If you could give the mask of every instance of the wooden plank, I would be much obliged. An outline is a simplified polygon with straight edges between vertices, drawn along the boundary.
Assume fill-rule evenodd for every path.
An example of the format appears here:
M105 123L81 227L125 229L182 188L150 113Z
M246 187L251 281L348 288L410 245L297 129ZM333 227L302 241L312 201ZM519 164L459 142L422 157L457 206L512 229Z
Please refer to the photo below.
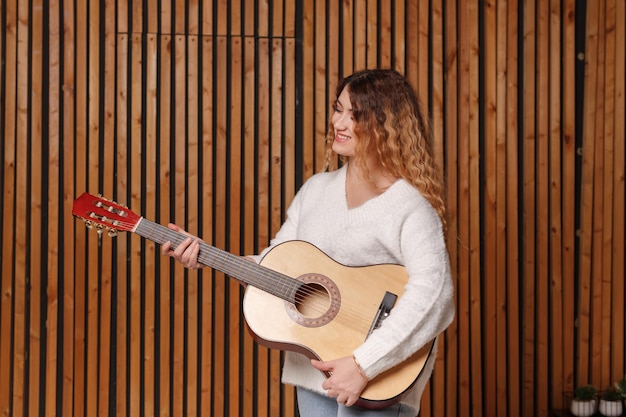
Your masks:
M480 157L479 116L479 98L480 94L479 85L479 40L478 27L472 27L468 32L468 56L466 80L470 84L468 94L468 129L467 133L468 147L467 164L468 184L467 207L469 211L468 242L470 251L468 255L470 280L469 286L471 299L470 312L471 317L470 324L473 329L479 329L481 325L481 317L482 291L480 279L480 259L481 255L480 244L480 183L479 167ZM476 413L484 413L484 405L482 400L483 390L482 386L483 372L482 352L483 348L481 337L475 337L470 345L472 365L473 407ZM466 5L468 22L478 21L478 1L468 1Z
M417 54L419 63L424 63L429 62L429 38L430 12L428 2L419 2L417 37L418 41ZM417 73L417 90L421 97L426 108L430 108L429 97L429 73L428 66L423 64L419 64L419 69Z
M22 415L25 411L25 380L25 363L28 357L26 343L26 306L27 284L26 280L27 264L26 251L28 243L27 226L29 219L22 216L29 211L28 192L17 192L15 196L15 202L16 218L14 234L13 274L14 284L12 297L14 302L12 317L13 321L13 333L10 337L12 348L12 411L13 415ZM16 141L15 182L16 190L28 190L27 185L31 181L28 175L28 118L29 84L28 76L29 64L29 36L28 25L30 17L28 8L21 6L18 10L17 31L17 76L15 136Z
M419 43L417 42L419 37L418 33L419 27L419 2L409 1L405 10L406 14L405 18L406 24L406 28L405 32L402 36L405 44L405 75L411 84L417 91L419 84ZM442 18L445 23L449 22L448 15L455 11L455 5L449 5L446 9L446 15ZM456 21L454 26L456 30ZM455 46L454 50L458 49ZM451 27L452 25L447 25Z
M271 20L271 28L272 32L271 36L274 38L284 38L284 23L285 19L284 10L284 1L279 0L274 2L273 0L271 10L272 16L267 15Z
M266 1L256 2L256 9L257 13L256 18L256 31L255 35L261 37L269 37L270 33L270 27L269 29L270 19L270 11L269 2Z
M282 201L282 213L284 221L286 210L297 192L295 179L297 167L296 142L296 110L297 104L296 91L297 87L295 70L297 59L296 44L296 40L290 39L286 39L285 45L284 88L284 100L283 98L284 110L283 151L284 156L282 165L284 169ZM295 390L290 386L281 386L280 379L276 383L282 394L282 408L286 416L295 415L296 405ZM279 360L277 366L281 366L282 360Z
M498 68L497 42L500 38L496 6L492 1L486 1L484 9L484 50L483 57L484 88L484 174L485 178L483 183L484 205L483 213L484 219L484 253L497 254L499 246L503 246L498 241L498 177L499 147L497 125L499 113L497 103L498 98L497 94L499 73ZM483 282L484 288L482 300L483 306L483 316L482 323L484 335L482 342L485 357L493 359L484 361L484 376L483 388L485 396L494 400L485 402L483 412L487 415L497 415L496 411L500 401L497 386L497 373L499 362L497 345L499 340L492 335L497 335L497 287L499 279L498 272L498 255L491 257L484 256L483 265Z
M256 53L255 40L250 38L245 38L243 56L244 62L243 91L255 93L251 94L245 94L242 98L243 102L242 107L244 112L243 119L244 128L243 133L244 137L243 141L244 147L243 162L246 167L254 167L256 157L255 146L255 99L256 93L255 88L255 65ZM254 399L256 388L255 374L256 366L255 346L250 333L246 331L244 336L242 354L242 371L244 398L242 409L242 415L249 417L253 416L256 410L256 405ZM254 202L256 198L255 185L255 169L246 168L244 172L244 183L243 244L243 254L248 255L254 254L257 248L257 242L255 242L255 230L256 226Z
M393 18L392 22L393 30L393 37L394 41L392 47L393 47L392 56L393 68L402 74L405 74L406 70L406 54L407 40L405 35L406 33L406 12L407 6L405 1L395 2L393 9ZM433 1L432 10L433 8L433 21L441 21L441 17L442 9L437 1ZM434 30L432 35L436 37ZM437 33L441 36L441 30ZM435 49L434 44L432 49Z
M88 388L97 389L97 373L87 371L86 362L87 335L91 336L87 327L87 320L88 280L86 272L86 264L88 257L86 232L80 222L75 222L78 229L74 235L75 245L74 259L75 271L74 283L76 296L75 303L75 329L74 340L75 362L75 386L82 388L74 391L74 410L77 415L85 415L87 408ZM75 165L72 176L75 182L75 190L74 197L87 190L88 165L87 152L87 138L89 127L88 99L89 89L88 79L89 63L88 49L89 17L88 8L85 2L76 3L76 81L75 94L76 98L75 151ZM90 410L92 415L96 415L95 404L91 404L95 407Z
M274 236L281 226L283 218L283 204L282 189L284 185L282 180L283 176L283 146L282 123L270 123L270 146L269 153L270 189L270 235ZM270 68L271 73L270 108L270 117L274 120L283 120L283 93L284 89L283 80L283 41L277 39L272 41L272 64ZM270 382L269 401L269 416L280 415L281 404L280 375L281 367L280 352L276 350L270 350L270 365L269 378Z
M241 247L242 220L241 216L243 203L241 197L243 184L242 177L242 171L245 167L242 155L242 100L243 93L242 84L243 75L242 42L240 38L234 38L231 42L231 49L230 76L232 81L230 92L230 125L229 152L230 156L228 174L230 185L228 189L228 211L231 215L230 226L228 233L229 241L229 252L240 255ZM228 361L229 379L228 383L230 415L241 415L240 406L247 400L239 388L243 385L240 375L242 358L240 354L242 341L241 304L241 286L236 280L230 279L228 283L229 305L228 337L231 342L228 351Z
M508 376L507 380L508 408L511 414L521 414L521 402L520 395L521 389L520 360L521 356L520 347L520 312L519 307L520 275L520 233L518 224L520 219L519 207L520 207L518 192L520 177L518 153L520 139L518 135L518 129L522 121L518 119L519 103L519 95L523 92L519 87L518 62L519 22L518 18L519 12L518 3L508 3L507 22L507 94L506 98L507 106L506 120L508 128L506 132L506 202L506 232L507 260L506 267L507 285L506 292L507 318L506 325L509 331L507 332L508 354L506 368Z
M215 271L213 284L214 298L214 317L223 319L214 321L213 336L214 411L217 415L227 415L228 405L227 390L229 370L227 364L228 353L225 341L227 337L227 321L230 317L225 295L229 284L224 274ZM227 182L227 157L228 107L216 105L214 157L215 162L214 169L214 215L213 220L215 227L213 234L215 246L225 249L227 240L227 220L226 213L228 209L226 203L228 199ZM215 46L218 65L216 67L216 86L215 97L224 98L228 96L227 81L229 73L228 64L228 40L224 38L219 38Z
M459 82L459 48L457 28L457 9L454 4L449 4L444 10L442 27L444 48L443 67L445 83L444 96L444 107L446 123L446 128L442 131L443 139L446 144L446 158L443 166L446 177L446 200L447 228L446 241L450 259L452 275L455 289L456 310L456 318L445 332L445 338L447 349L445 353L446 369L445 373L446 387L447 413L452 416L457 415L458 409L469 409L469 392L467 388L468 378L467 371L461 361L468 349L458 349L461 331L461 324L465 318L465 311L461 310L465 301L462 297L463 289L460 284L459 248L462 244L459 238L458 221L460 192L457 171L460 167L459 162L459 115L458 111L461 98L458 90ZM409 28L413 26L410 21L406 24ZM407 13L411 15L412 6Z
M131 389L128 383L130 355L128 348L130 336L128 306L130 295L128 289L130 279L127 266L127 259L130 248L130 235L123 237L117 241L116 256L117 264L116 285L116 321L115 325L116 355L115 361L116 365L116 414L120 417L129 415L128 395ZM118 37L117 58L117 64L115 71L117 90L115 106L117 110L116 119L117 179L116 188L117 194L116 199L120 201L128 200L130 179L128 169L128 152L130 132L128 131L130 99L127 91L130 81L130 71L129 56L132 50L129 35L122 34Z
M314 71L313 75L314 79L310 80L315 89L312 96L314 101L314 135L312 141L314 149L312 172L318 172L324 166L325 148L325 141L321 138L325 138L328 119L327 112L330 105L330 101L334 100L334 91L327 86L329 82L327 74L326 59L326 44L327 40L325 36L327 13L326 8L319 2L315 2L314 39L313 43L315 48L314 57Z
M255 13L255 8L256 0L243 0L244 4L243 9L244 7L243 15L244 13L244 30L243 34L247 37L255 35L255 18L254 20Z
M575 83L575 67L571 65L565 65L562 70L563 96L561 104L563 109L562 132L562 193L563 199L561 207L563 224L562 237L563 250L562 254L563 276L562 289L563 295L562 312L563 346L575 346L575 280L571 278L576 276L575 268L576 258L575 252L576 238L576 174L576 149L575 136L576 132ZM575 4L575 0L568 0L563 5L563 14L566 18L563 23L563 62L575 62L576 58ZM574 388L574 366L575 362L574 349L562 349L562 367L563 373L561 391L555 390L554 397L554 407L561 409L568 405L562 403L564 398L563 392L571 392ZM559 393L561 398L556 398Z
M378 64L379 67L387 68L391 68L392 64L392 56L393 52L392 39L392 2L380 2L378 6L379 10L377 14L376 43L379 51Z
M63 71L61 78L63 87L61 122L63 137L61 144L63 151L63 157L60 169L62 176L62 192L59 197L60 217L63 227L60 231L64 244L62 253L63 293L62 309L63 313L63 363L62 375L63 377L62 408L68 416L73 416L73 392L75 381L74 369L79 365L75 363L74 341L75 311L75 298L73 258L74 243L71 238L74 234L74 222L67 221L66 213L71 213L71 204L75 195L73 183L73 173L74 155L73 151L75 116L76 106L74 93L76 88L75 79L75 17L74 2L67 0L63 4L62 22L63 20L62 51Z
M129 271L129 296L128 300L129 322L129 349L128 353L129 379L129 416L135 417L140 414L142 382L141 372L143 357L141 348L142 340L142 308L141 301L143 296L141 266L141 239L134 233L131 237L127 259ZM143 53L142 35L132 34L131 39L129 59L130 71L130 83L128 92L130 100L127 110L129 115L129 136L126 150L129 155L129 205L141 211L141 188L142 178L141 174L142 140L142 122L144 115L142 107L142 75L144 70L142 57Z
M535 385L536 381L535 370L535 327L536 319L535 310L537 306L535 281L536 255L535 239L536 223L536 197L535 193L537 182L535 168L536 140L537 132L535 123L538 111L535 94L537 88L536 47L537 39L536 16L536 1L528 1L525 13L526 17L523 31L526 40L523 51L525 64L530 69L524 72L524 89L522 93L525 99L523 127L524 131L522 161L523 173L523 204L522 219L524 226L522 233L523 256L522 260L523 272L523 280L521 289L523 293L522 316L523 321L521 355L522 373L521 377L522 389L521 394L524 399L522 406L522 415L529 417L534 414L535 400Z
M378 18L378 0L367 0L367 27L366 31L367 35L367 50L366 62L367 68L374 68L379 66L378 55L379 51L377 34Z
M173 143L173 188L171 196L174 200L172 215L175 223L181 227L185 227L186 201L186 138L187 134L185 121L186 117L186 38L182 35L176 35L173 39L173 94L172 98L174 122L173 127L176 134L172 139ZM171 337L174 341L172 349L172 415L183 415L185 400L185 385L184 372L185 350L185 333L184 329L185 313L185 286L187 277L183 267L178 262L175 267L175 275L173 281L173 317Z
M584 92L585 100L583 104L583 149L581 175L581 181L579 253L579 262L578 319L578 328L577 347L578 351L577 372L575 380L577 385L589 383L590 320L591 294L591 241L593 210L593 188L594 154L595 150L593 138L595 127L596 88L597 76L596 72L598 19L598 10L597 3L593 3L587 6L586 61L585 83Z
M48 172L47 215L48 224L59 224L59 206L57 200L59 192L59 147L60 81L60 7L59 0L50 0L48 10L50 22L48 33L49 56L48 67L48 105L47 112L49 133L48 140L48 159L47 168ZM45 412L47 417L56 416L57 398L57 378L59 354L56 348L59 341L59 254L58 250L59 230L55 227L51 227L47 231L49 242L54 242L53 250L48 252L47 261L47 299L46 370ZM7 56L11 57L9 48L11 44L7 42ZM11 134L5 137L12 138Z
M145 31L150 34L157 34L159 31L158 23L159 25L159 16L158 14L161 7L161 3L167 3L159 0L147 0L146 7L144 11L144 15L146 18L146 26Z
M40 372L45 363L40 359L44 357L44 352L45 345L41 342L46 328L42 328L42 313L45 306L43 298L45 281L42 275L43 262L42 243L44 236L42 220L44 164L43 153L43 141L37 140L31 140L31 161L30 170L31 186L29 214L30 218L30 233L29 238L30 244L28 250L30 261L30 288L28 352L28 388L29 392L28 411L34 415L43 415L40 393L44 392L44 381ZM44 93L43 76L43 13L42 0L38 0L33 3L31 19L32 34L31 66L33 75L30 88L31 98L31 103L37 103ZM31 106L30 129L32 137L39 138L43 136L43 106ZM0 86L0 97L3 97L3 90ZM4 8L0 5L0 14ZM2 47L0 47L0 56L2 56ZM6 340L3 334L2 339Z
M335 13L342 17L339 25L343 34L342 38L343 50L342 57L337 60L341 60L342 69L344 74L354 73L355 39L358 36L355 32L354 22L355 18L354 14L355 4L351 1L341 2L337 7L341 8L341 13Z
M172 7L173 7L172 14L173 34L180 35L186 33L185 21L186 19L186 8L187 0L171 0L173 4ZM131 0L134 1L142 1L140 0Z
M496 80L495 104L496 108L495 125L495 145L497 154L495 170L495 178L496 184L495 197L496 205L494 238L495 246L495 271L496 281L492 283L495 294L494 304L495 308L495 326L494 330L496 355L494 381L496 402L494 411L495 415L508 415L507 389L508 385L507 376L508 370L509 350L507 342L508 313L507 308L508 277L507 272L507 260L509 252L507 237L507 158L507 134L509 130L508 120L509 110L507 96L510 80L513 76L514 72L509 73L507 65L509 35L508 20L508 4L499 3L495 11L495 24L499 29L497 33L497 41L494 46L495 52L495 74Z
M199 33L201 22L200 23L199 0L188 0L186 5L187 21L187 25L186 29L184 33L188 35L198 35ZM190 410L190 414L194 412Z
M604 24L606 13L605 2L599 2L598 7L598 27L596 73L596 90L592 93L596 95L595 119L595 129L593 133L594 159L593 188L593 197L591 269L591 307L590 358L590 382L601 388L603 379L602 358L602 335L604 330L602 322L602 279L603 274L602 261L604 248L603 244L605 232L602 228L602 220L603 206L605 161L604 160L605 138L605 74L603 69L606 61L605 50L606 33Z
M172 37L166 34L157 40L159 49L158 66L160 81L158 94L159 108L159 130L158 135L159 147L158 158L159 162L158 183L158 212L156 220L164 224L173 221L170 209L172 205L172 173L173 163L171 154L173 139L171 135L172 122L171 115L174 100L171 93L172 79ZM157 300L158 330L159 338L157 342L159 350L156 360L159 365L159 385L157 390L159 397L158 409L161 416L170 416L170 408L173 403L171 391L172 383L172 358L171 343L173 324L171 320L171 305L173 297L171 293L174 260L162 255L159 265L159 295Z
M459 409L464 410L470 410L481 415L480 395L471 393L469 387L474 385L473 375L475 370L471 366L471 356L473 341L469 331L472 318L470 284L470 259L469 252L470 248L469 175L469 111L470 97L469 84L470 48L468 32L468 20L467 5L464 1L458 5L458 33L462 35L457 40L459 45L458 58L458 134L457 138L458 166L457 176L458 180L457 190L458 194L458 222L457 233L462 249L458 254L458 297L459 345L469 347L461 350L459 360L462 367L459 371L460 394ZM476 395L480 400L474 401Z
M199 233L199 190L199 169L201 161L199 159L199 135L200 111L199 107L200 75L198 71L200 39L196 36L187 36L187 51L186 55L187 63L187 88L186 107L187 140L186 147L187 156L186 169L187 192L185 197L186 221L186 229L196 237ZM199 359L198 355L199 327L199 275L198 271L189 271L186 289L186 342L188 347L185 353L185 361L187 369L186 388L186 411L191 415L196 415L199 389L199 378L198 371Z
M613 384L617 379L611 378L614 373L615 366L612 362L612 351L614 346L613 333L614 295L612 294L614 281L624 281L613 274L613 259L614 233L613 224L617 216L623 217L618 212L614 213L613 202L615 198L614 180L615 178L614 171L619 168L615 166L615 138L616 78L615 74L616 60L616 5L614 0L607 0L604 24L605 36L604 91L604 144L603 201L602 224L603 231L602 250L602 276L602 308L601 315L602 325L601 352L602 362L601 389Z
M6 97L12 97L11 102L3 100L5 106L3 126L3 193L2 200L3 206L2 242L15 242L15 219L18 215L15 210L16 189L17 139L17 102L15 98L17 94L18 66L17 28L18 12L16 3L9 3L4 6L8 24L6 29L5 42L5 87L3 91ZM9 342L0 344L0 375L10 375L12 371L12 338L14 323L12 306L14 295L14 267L15 248L13 244L2 244L2 264L0 310L0 336ZM0 412L6 415L11 415L11 383L0 384Z
M621 115L626 114L625 97L625 81L624 77L626 60L626 48L623 43L626 38L626 4L618 0L615 5L615 35L616 41L614 45L615 63L614 72L615 88L614 92L615 102L614 120L609 123L614 123L614 138L613 207L613 244L611 249L612 253L612 274L613 280L611 292L613 296L612 301L613 314L612 319L612 348L610 381L620 380L624 375L625 360L623 353L626 348L625 331L622 319L626 314L622 296L625 290L624 280L619 278L625 276L624 246L622 242L626 241L625 234L626 230L624 217L618 214L624 212L625 200L625 175L624 168L626 164L625 158L626 154L624 137L626 137L625 120Z
M366 2L357 1L355 2L350 2L352 12L350 17L353 24L353 42L352 65L351 72L353 72L367 68L367 7ZM346 69L345 73L348 74L348 70ZM305 39L307 39L306 34L305 35Z
M257 220L258 226L257 247L262 249L268 246L271 235L271 215L270 186L271 176L270 167L270 129L271 123L270 104L270 64L269 60L270 54L270 45L267 39L259 39L257 43L257 69L258 73L257 96L257 106L256 110L257 118L257 174L256 178L257 184ZM260 416L268 416L270 392L269 377L270 370L269 365L269 350L263 346L257 345L257 352L258 358L256 386L257 390L257 409Z
M158 133L158 51L158 36L151 33L145 37L145 118L145 149L142 153L145 157L145 178L142 185L145 189L145 193L141 207L145 207L143 215L149 219L157 219L157 191L159 187L157 176L157 168L159 161L157 155ZM150 416L155 415L158 408L156 402L155 394L158 390L158 381L156 377L159 365L155 356L157 347L156 332L156 316L157 312L156 287L158 281L152 278L157 277L158 265L157 257L160 249L156 247L154 243L146 240L144 248L145 252L144 259L145 272L144 295L145 302L143 311L144 323L143 337L144 341L143 358L144 413Z

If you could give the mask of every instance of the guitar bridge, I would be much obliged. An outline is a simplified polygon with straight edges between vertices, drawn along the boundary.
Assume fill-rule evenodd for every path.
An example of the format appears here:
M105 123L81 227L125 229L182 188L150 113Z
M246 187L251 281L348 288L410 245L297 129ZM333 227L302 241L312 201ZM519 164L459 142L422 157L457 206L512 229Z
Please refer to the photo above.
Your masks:
M380 304L373 322L368 332L368 336L377 328L381 326L384 319L387 318L397 299L397 295L387 291L384 296Z

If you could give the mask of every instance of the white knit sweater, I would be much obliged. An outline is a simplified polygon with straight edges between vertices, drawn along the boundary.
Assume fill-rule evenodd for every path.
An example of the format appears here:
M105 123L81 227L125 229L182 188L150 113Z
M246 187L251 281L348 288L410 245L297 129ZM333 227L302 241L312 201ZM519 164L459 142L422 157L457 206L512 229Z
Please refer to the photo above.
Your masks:
M313 176L301 188L287 211L287 219L266 250L257 257L257 262L273 246L289 240L302 240L312 243L337 262L349 266L359 266L389 263L404 265L409 277L405 291L381 327L373 332L353 353L369 379L401 362L439 335L452 322L454 315L453 286L446 247L438 214L424 197L406 181L398 180L382 194L355 208L348 209L345 194L346 166L338 170ZM283 382L324 393L321 385L325 377L310 365L310 360L302 355L288 351L283 370ZM418 411L421 394L432 372L435 355L431 355L417 383L402 401Z

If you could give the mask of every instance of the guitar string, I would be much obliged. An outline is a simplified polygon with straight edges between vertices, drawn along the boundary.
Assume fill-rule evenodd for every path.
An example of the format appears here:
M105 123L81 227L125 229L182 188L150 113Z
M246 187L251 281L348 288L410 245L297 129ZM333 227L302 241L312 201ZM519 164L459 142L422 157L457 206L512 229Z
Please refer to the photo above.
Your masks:
M362 308L355 309L344 298L340 303L326 291L268 268L256 263L207 244L201 240L201 247L199 258L200 263L211 267L211 261L215 265L228 265L228 269L232 272L221 271L233 277L240 271L246 273L249 285L261 287L263 283L269 293L283 299L279 294L285 294L284 290L285 286L292 296L287 301L293 299L296 305L306 303L307 309L321 315L327 312L331 307L342 311L342 316L350 320L352 324L368 330L371 325L362 316ZM139 234L162 245L169 241L174 248L181 244L188 236L182 233L174 231L154 222L142 218L135 231ZM136 224L118 220L112 227L122 230L134 230ZM139 225L144 229L151 229L150 237L139 233ZM277 281L281 283L283 291L278 291L280 287L267 285ZM209 252L215 253L215 256L210 256ZM238 269L232 268L238 265ZM251 277L261 277L256 279ZM220 255L223 259L219 260Z

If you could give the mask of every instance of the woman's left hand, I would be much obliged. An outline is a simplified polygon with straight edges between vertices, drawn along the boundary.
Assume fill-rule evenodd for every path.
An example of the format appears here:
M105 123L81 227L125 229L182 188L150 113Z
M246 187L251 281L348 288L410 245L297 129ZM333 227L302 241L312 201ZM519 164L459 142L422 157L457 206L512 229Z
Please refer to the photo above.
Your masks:
M329 361L325 361L311 360L312 365L319 370L325 372L330 372L331 376L323 383L322 387L326 389L329 397L336 397L337 402L350 406L354 405L367 384L368 380L365 377L359 370L353 358L351 356Z

